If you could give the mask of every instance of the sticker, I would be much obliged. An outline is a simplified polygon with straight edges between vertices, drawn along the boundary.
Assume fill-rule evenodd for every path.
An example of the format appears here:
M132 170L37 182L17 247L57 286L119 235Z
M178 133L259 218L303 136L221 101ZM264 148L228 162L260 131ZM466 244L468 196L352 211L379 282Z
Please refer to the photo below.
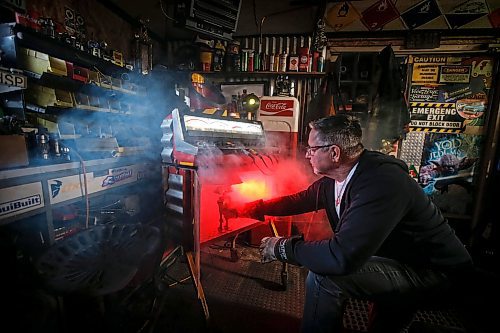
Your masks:
M492 12L488 15L488 18L493 28L500 28L500 8L498 8Z
M412 74L412 82L421 83L437 83L439 74L439 65L435 64L424 63L424 64L417 63L413 65Z
M438 102L439 90L437 86L430 86L418 85L416 86L411 86L409 98L410 103L411 102Z
M371 6L364 11L363 10L361 21L370 31L379 30L383 28L383 26L399 17L399 13L397 9L391 0L379 0Z
M435 0L426 0L417 4L402 14L401 13L401 17L408 29L413 29L423 25L442 15L441 14L440 10Z
M354 7L348 1L344 1L346 2L336 4L328 10L325 16L325 20L327 24L331 27L333 31L337 31L341 30L355 21L360 20L360 15Z
M482 99L461 99L456 101L456 108L459 115L463 118L469 120L478 118L484 115L484 111L485 113L487 101Z
M32 183L9 187L0 189L0 219L1 219L16 215L30 211L44 207L44 203L42 187L40 181L35 183Z
M463 126L463 118L458 113L455 106L455 103L418 103L414 102L410 104L410 119L411 117L410 127L431 128L446 129L461 130Z
M439 76L439 83L469 83L470 79L471 72L471 68L468 66L441 66Z
M485 15L489 14L488 7L485 0L468 0L463 2L455 7L448 13L444 15L447 21L450 28L453 29L458 28L471 22Z

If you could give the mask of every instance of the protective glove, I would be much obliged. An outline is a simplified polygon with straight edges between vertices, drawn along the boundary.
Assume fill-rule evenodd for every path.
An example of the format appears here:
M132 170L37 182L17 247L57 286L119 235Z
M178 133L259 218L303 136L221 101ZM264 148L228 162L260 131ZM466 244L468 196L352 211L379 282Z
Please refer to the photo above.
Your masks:
M261 263L266 263L271 262L278 259L276 258L275 251L276 245L280 239L285 239L282 237L264 237L261 241L261 243L259 247L259 249L261 256Z
M294 254L294 248L297 242L303 242L303 235L296 235L288 238L284 237L264 237L261 242L259 249L261 256L261 263L267 263L276 260L296 265L300 265L300 263L296 261Z

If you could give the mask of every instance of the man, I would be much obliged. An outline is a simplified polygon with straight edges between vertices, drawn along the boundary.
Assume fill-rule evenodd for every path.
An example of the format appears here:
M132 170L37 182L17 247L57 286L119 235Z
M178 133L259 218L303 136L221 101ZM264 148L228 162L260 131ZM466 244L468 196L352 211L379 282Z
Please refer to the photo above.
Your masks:
M302 322L302 332L341 332L343 308L346 298L351 297L373 301L377 310L370 329L379 332L397 332L407 324L418 301L438 291L444 291L450 288L455 279L472 267L471 257L437 208L425 194L415 180L410 177L406 163L391 156L365 150L362 144L362 129L357 121L345 115L336 115L311 122L306 154L315 174L323 176L303 191L295 194L265 201L260 200L246 205L239 214L263 220L265 215L274 216L294 215L325 208L334 235L330 240L306 241L301 236L285 237L267 237L262 240L260 248L263 263L277 260L306 267L309 271L306 283L306 297Z

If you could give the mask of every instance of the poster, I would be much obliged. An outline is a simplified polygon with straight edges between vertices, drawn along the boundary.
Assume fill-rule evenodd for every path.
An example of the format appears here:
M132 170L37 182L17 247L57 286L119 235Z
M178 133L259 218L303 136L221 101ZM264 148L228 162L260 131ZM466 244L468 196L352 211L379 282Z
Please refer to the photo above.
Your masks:
M436 192L447 192L449 186L454 185L460 186L469 192L472 188L472 179L480 156L483 136L455 134L427 133L425 138L421 166L419 172L418 182L427 194L432 194Z
M411 82L408 96L410 107L410 130L444 133L482 134L488 105L488 96L492 81L493 61L490 57L457 57L435 56L414 56L409 58L412 65Z

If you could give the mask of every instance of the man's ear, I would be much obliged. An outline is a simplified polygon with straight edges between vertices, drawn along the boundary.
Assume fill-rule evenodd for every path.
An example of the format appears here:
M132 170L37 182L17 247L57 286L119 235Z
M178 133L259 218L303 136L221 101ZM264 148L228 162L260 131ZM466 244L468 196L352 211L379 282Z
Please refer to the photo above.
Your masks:
M335 162L339 162L340 158L340 148L338 146L334 145L331 148L331 159Z

